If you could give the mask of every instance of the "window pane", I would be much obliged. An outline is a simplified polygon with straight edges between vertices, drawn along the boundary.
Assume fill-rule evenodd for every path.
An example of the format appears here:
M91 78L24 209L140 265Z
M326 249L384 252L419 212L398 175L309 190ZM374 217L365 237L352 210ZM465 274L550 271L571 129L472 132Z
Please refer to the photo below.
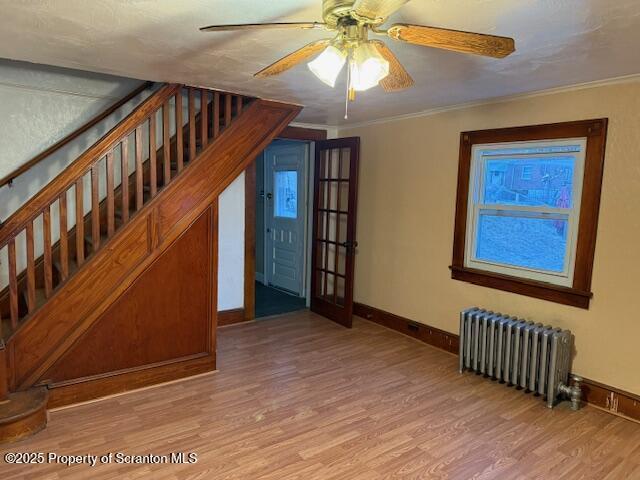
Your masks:
M346 290L345 283L345 279L341 277L336 277L336 305L344 306L345 302Z
M349 179L350 175L350 152L351 152L350 148L343 148L342 151L342 159L340 169L340 179Z
M274 216L294 219L297 218L297 205L298 201L297 188L297 171L275 171L275 191Z
M553 272L564 272L566 250L568 223L567 219L546 219L527 217L518 217L516 212L509 212L515 216L492 215L481 213L478 222L476 245L476 258L479 260Z
M484 192L484 204L504 204L526 206L546 206L558 208L572 208L573 177L576 158L572 155L556 155L543 157L487 159L485 165Z

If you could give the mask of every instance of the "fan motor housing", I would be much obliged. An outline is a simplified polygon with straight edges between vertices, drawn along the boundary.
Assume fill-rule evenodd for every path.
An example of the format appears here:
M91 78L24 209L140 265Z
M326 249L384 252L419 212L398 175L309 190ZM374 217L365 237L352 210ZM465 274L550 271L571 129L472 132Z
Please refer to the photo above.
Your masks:
M354 4L356 0L323 0L323 18L325 23L334 27L338 25L340 18L349 17Z

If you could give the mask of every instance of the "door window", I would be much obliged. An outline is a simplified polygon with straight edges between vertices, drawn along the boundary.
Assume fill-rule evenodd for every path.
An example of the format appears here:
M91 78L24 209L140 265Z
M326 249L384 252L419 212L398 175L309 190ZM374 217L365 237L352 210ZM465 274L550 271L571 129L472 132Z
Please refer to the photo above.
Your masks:
M274 175L274 217L297 219L298 189L298 172L295 170L288 170L286 171L276 171Z

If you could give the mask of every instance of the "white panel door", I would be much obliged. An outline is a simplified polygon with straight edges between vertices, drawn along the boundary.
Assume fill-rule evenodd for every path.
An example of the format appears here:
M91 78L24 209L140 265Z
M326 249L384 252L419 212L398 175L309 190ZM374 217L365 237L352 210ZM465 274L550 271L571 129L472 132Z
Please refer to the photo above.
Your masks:
M306 211L305 170L305 161L308 145L304 143L275 143L267 148L265 156L266 210L267 266L266 264L267 284L288 291L299 296L303 296L304 257L304 240Z

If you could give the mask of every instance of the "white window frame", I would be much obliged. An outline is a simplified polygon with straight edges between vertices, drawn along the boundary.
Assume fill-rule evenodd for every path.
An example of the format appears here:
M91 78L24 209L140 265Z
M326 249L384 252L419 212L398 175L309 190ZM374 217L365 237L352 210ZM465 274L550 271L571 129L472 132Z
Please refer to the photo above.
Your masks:
M587 138L568 138L568 139L482 144L477 144L472 147L466 228L465 267L569 287L573 285L576 251L578 235ZM567 209L544 206L522 206L492 203L483 204L486 161L501 157L501 155L483 155L482 152L487 150L524 149L551 147L566 147L580 145L580 152L570 152L575 155L572 189L572 207ZM530 216L534 218L555 219L561 218L567 220L568 226L564 268L562 272L558 272L522 267L479 259L474 256L477 249L477 227L481 211L502 214L506 212L522 212L522 216ZM517 155L509 154L510 159L516 158L529 159L559 155L555 152Z

